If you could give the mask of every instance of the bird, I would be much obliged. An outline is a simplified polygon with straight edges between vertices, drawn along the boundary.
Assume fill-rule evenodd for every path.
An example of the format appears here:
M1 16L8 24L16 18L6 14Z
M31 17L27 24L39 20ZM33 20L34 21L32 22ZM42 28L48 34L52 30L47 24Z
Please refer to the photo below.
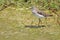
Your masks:
M47 14L44 12L38 9L37 7L33 6L30 8L32 13L33 14L38 17L39 20L38 27L41 21L42 23L41 18L46 18L54 15L50 14Z

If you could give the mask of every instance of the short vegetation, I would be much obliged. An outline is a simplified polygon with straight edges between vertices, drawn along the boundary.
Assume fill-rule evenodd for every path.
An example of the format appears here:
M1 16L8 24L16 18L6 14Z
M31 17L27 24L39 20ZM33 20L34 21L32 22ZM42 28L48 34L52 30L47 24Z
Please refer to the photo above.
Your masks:
M0 40L60 40L60 0L0 0ZM39 10L43 10L46 14L47 13L54 15L51 17L46 18L48 19L42 18L41 21L42 19L42 24L46 26L44 27L37 27L39 28L33 27L24 27L27 25L38 25L38 18L32 14L31 10L29 8L32 6L36 6Z

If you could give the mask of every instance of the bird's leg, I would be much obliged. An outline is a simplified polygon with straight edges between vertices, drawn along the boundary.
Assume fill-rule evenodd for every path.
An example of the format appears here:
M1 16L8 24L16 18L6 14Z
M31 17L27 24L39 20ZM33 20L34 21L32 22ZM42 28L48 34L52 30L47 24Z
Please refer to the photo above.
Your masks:
M41 22L42 25L42 22L40 18L39 17L38 27Z
M38 27L40 23L40 18L38 18Z
M45 23L47 26L47 20L46 22L47 18L45 18Z

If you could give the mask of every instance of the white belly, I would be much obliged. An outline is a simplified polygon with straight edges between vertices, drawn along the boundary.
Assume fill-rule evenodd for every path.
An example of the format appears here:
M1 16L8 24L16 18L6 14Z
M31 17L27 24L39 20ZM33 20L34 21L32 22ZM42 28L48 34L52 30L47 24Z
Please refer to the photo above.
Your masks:
M39 18L44 18L44 16L39 14L34 10L35 11L32 11L34 15L35 15Z

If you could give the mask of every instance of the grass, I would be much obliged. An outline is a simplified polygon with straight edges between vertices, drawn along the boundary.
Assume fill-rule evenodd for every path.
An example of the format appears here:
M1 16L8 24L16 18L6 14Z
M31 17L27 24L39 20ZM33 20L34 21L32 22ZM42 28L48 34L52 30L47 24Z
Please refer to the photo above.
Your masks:
M41 19L43 23L42 24L46 25L46 27L36 28L26 28L25 25L36 25L38 24L38 18L33 15L32 14L30 10L31 9L26 9L25 7L21 8L11 7L11 6L7 8L2 11L0 11L0 40L60 40L60 26L57 24L56 19L56 15L52 13L54 16L52 17L47 18L47 20L46 20L43 18ZM49 12L47 9L45 12L49 13ZM46 23L47 21L47 25ZM33 20L33 23L32 22ZM46 22L45 23L45 21L46 21ZM31 23L32 23L32 24L31 24Z

